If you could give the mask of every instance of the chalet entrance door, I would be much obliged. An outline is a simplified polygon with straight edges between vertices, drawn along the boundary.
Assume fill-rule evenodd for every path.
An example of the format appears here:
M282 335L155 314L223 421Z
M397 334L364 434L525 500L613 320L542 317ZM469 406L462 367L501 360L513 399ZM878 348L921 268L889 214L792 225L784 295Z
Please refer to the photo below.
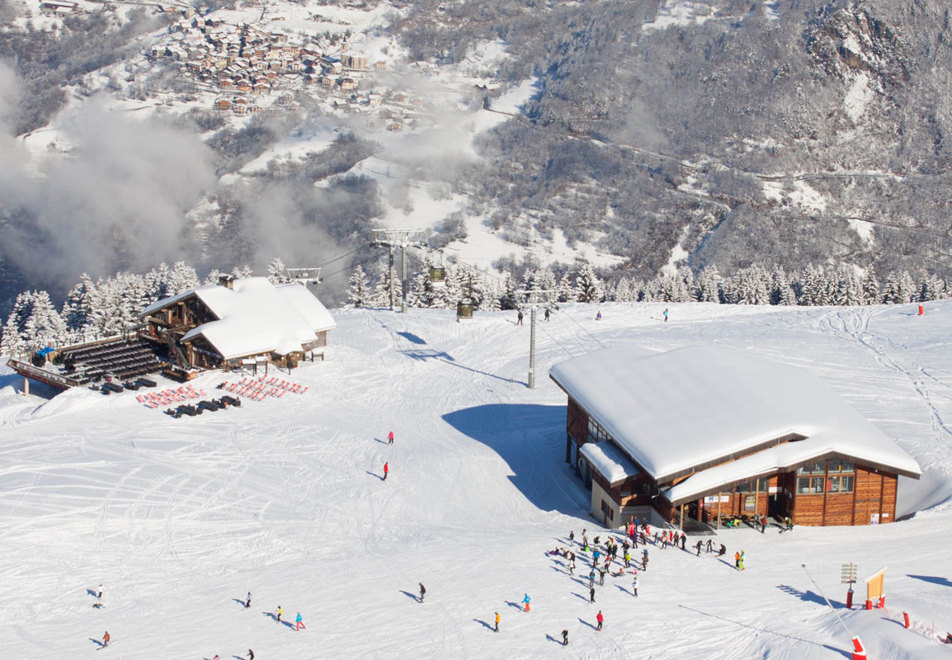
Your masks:
M857 479L854 508L853 525L865 525L879 522L881 503L882 476L871 472L862 480Z

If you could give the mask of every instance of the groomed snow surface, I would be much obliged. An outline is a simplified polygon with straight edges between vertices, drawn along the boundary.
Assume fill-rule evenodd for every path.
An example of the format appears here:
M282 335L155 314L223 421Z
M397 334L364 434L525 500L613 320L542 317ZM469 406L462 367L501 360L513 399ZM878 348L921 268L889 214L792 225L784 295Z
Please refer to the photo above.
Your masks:
M928 303L923 317L914 306L792 309L706 305L602 305L600 322L592 305L565 305L537 328L537 389L527 389L529 326L515 326L514 313L477 313L473 322L457 323L451 311L334 310L338 326L329 336L328 359L280 376L309 390L178 421L139 404L132 392L106 397L82 388L48 399L18 394L22 381L4 368L0 373L0 582L0 645L6 658L245 658L250 647L258 659L374 658L848 658L849 638L801 567L806 566L873 658L949 658L952 651L929 636L952 628L952 510L947 502L952 490L952 353L949 349L952 303ZM575 578L546 551L567 543L567 533L606 536L588 513L590 497L564 463L565 396L546 375L554 362L622 342L657 350L712 344L749 351L814 373L919 462L925 473L920 481L901 480L899 509L917 514L901 523L866 527L796 528L792 533L722 530L712 541L727 545L727 560L652 546L649 570L639 572L639 598L632 597L630 576L608 579L588 604L587 563L580 555ZM846 612L840 565L855 561L861 579L886 566L887 610ZM289 622L300 612L308 629L297 632L270 616L280 604ZM227 377L208 373L194 385L210 391ZM745 549L746 571L734 571L731 556ZM102 610L89 592L101 582L104 590ZM114 641L100 653L97 641L108 629ZM606 619L602 632L592 629L599 609ZM428 587L424 604L415 599L421 580ZM913 630L900 626L903 610L911 614ZM525 593L533 600L530 614L520 610ZM500 633L491 630L495 610L502 616ZM570 631L567 649L557 643L562 629ZM248 590L254 595L250 609L241 605Z

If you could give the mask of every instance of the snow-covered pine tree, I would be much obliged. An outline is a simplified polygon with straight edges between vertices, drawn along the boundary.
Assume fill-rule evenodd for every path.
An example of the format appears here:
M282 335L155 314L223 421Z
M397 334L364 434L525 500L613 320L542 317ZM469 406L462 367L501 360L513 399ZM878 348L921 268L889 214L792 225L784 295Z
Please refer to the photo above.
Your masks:
M516 309L518 305L516 298L514 285L512 279L512 274L507 270L502 273L502 284L499 299L500 310L509 310Z
M867 269L862 278L862 297L864 305L876 304L880 302L880 286L875 274L871 269Z
M863 297L862 292L862 283L856 270L853 266L846 264L842 264L835 270L835 282L832 297L832 304L842 306L853 306L862 304Z
M194 268L184 262L180 261L174 264L169 271L168 278L166 285L166 296L173 296L188 290L199 287L199 279ZM154 302L157 298L149 302Z
M367 277L361 265L357 264L349 279L349 285L346 307L359 308L368 306L369 300L369 291Z
M735 304L750 304L757 305L770 304L770 277L765 268L757 263L737 271L731 279L731 302Z
M32 305L29 313L24 322L22 335L29 344L38 348L49 346L57 347L66 343L67 337L66 325L62 317L56 309L46 291L34 291L32 299Z
M220 276L226 274L217 268L213 268L205 277L202 282L205 285L209 285L218 284Z
M233 268L230 274L236 279L241 279L248 278L254 276L253 268L247 264L240 267L236 266Z
M92 312L99 298L95 283L87 273L83 273L80 277L80 281L69 292L63 305L61 313L68 331L81 336L90 326Z
M571 274L567 271L563 273L558 282L557 289L557 301L562 303L567 302L574 302L576 299L576 293Z
M33 293L28 291L18 294L11 311L6 320L3 328L2 339L0 339L0 353L13 355L15 356L31 348L25 334L25 327L26 321L32 311L33 303Z
M945 282L935 274L931 274L922 278L919 285L919 294L918 301L924 302L942 299L946 296L945 289Z
M614 299L619 302L635 302L637 299L637 294L633 280L627 276L623 276L618 281L615 288Z
M712 264L705 267L698 276L695 297L699 302L714 302L718 303L722 302L722 288L723 282L716 265Z
M579 270L575 280L576 301L583 303L598 303L603 301L603 287L601 281L595 273L592 265L588 263L584 263Z
M267 278L273 284L279 284L287 282L286 268L284 262L278 257L274 257L269 264Z
M550 293L543 296L542 300L548 303L555 302L557 298L557 283L556 276L548 266L542 266L536 272L535 278L537 285L540 290L549 291Z

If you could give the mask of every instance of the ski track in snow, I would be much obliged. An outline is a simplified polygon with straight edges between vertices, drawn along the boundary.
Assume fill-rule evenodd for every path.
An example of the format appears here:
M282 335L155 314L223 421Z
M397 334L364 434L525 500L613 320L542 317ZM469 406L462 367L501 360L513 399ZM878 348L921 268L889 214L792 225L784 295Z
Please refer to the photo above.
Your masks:
M0 646L8 658L93 658L104 629L113 635L112 658L243 656L249 646L262 658L544 658L557 654L574 658L834 658L847 656L849 640L799 566L805 562L831 600L842 603L839 564L855 561L863 577L888 564L889 612L840 611L874 658L949 658L948 649L928 638L933 619L937 631L952 628L950 515L944 504L898 524L856 528L798 528L790 534L721 529L715 541L747 552L748 570L741 572L712 555L652 547L650 570L639 572L639 598L631 596L630 577L608 578L589 605L586 558L579 556L575 578L566 574L562 559L542 554L575 533L606 534L588 514L590 496L564 462L564 396L547 376L552 363L604 346L630 342L661 350L705 342L747 349L814 371L918 458L927 472L913 499L929 505L952 491L952 435L944 420L952 413L952 354L944 349L952 303L938 303L922 318L910 307L793 309L660 304L563 305L547 323L538 317L536 390L527 389L529 325L515 326L513 312L479 313L472 322L456 323L452 311L347 310L335 312L340 327L331 334L327 361L301 367L286 378L309 386L308 393L178 420L140 406L127 394L105 397L80 389L49 400L0 397L0 510L3 514L0 571ZM267 616L280 604L289 620L300 610L309 628L297 633ZM210 373L196 383L210 393L230 376ZM86 590L103 582L105 608L97 610ZM896 625L905 609L914 617L912 632ZM604 631L593 632L598 609L606 616ZM532 613L521 612L522 593L532 596ZM426 603L415 601L419 581L427 585ZM490 631L495 610L502 616L500 633ZM561 649L559 632L568 628L571 646ZM253 592L251 609L234 602ZM380 479L384 460L392 467L386 483ZM663 308L671 308L671 322L660 321Z

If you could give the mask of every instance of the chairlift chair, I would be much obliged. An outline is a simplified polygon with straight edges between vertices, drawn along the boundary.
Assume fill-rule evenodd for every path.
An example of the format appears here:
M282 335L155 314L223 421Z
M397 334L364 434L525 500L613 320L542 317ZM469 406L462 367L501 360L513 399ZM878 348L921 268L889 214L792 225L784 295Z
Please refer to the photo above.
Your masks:
M457 320L471 320L473 317L474 306L472 300L468 298L465 298L457 303Z

